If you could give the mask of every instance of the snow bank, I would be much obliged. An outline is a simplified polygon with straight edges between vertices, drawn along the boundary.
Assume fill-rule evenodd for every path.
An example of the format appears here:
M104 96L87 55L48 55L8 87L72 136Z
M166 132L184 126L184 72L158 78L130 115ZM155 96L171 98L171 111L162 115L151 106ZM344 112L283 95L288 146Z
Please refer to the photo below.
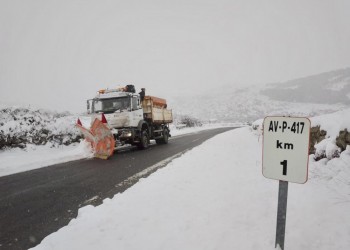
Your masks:
M314 158L316 159L320 159L326 157L327 159L331 159L339 156L341 152L340 148L336 145L335 138L333 137L331 138L327 138L323 140L319 143L315 145L315 147L316 149Z
M170 124L169 129L170 127L170 133L172 137L177 136L193 133L198 133L198 132L206 130L211 129L226 127L241 127L246 126L245 124L241 123L215 123L211 124L203 124L202 126L198 127L187 127L179 128L175 125L174 124Z
M77 143L66 146L57 146L53 147L49 144L41 146L31 145L24 149L17 148L0 151L0 176L4 176L30 170L66 162L93 157L93 152L92 152L90 144L84 141L80 142L82 143Z
M0 108L0 149L7 147L16 147L25 148L28 144L43 145L50 143L53 145L67 145L79 141L81 137L79 131L74 126L76 118L68 113L60 113L42 110L36 110L28 108L17 107Z
M350 109L345 109L340 111L333 113L325 115L314 117L311 118L312 126L320 126L323 130L327 131L327 136L332 137L336 137L339 133L339 131L346 129L350 130Z
M315 145L315 149L314 159L320 159L326 157L328 160L339 156L341 152L341 148L337 146L336 139L340 131L347 129L347 131L350 131L350 109L347 109L330 114L310 118L312 127L320 126L320 129L327 131L326 138L317 144Z
M165 168L159 170L146 179L142 179L135 185L121 194L117 194L113 199L107 199L98 207L87 206L79 210L78 217L57 232L47 237L34 249L121 249L125 250L132 249L192 249L274 249L274 244L278 186L278 182L264 178L261 173L261 140L248 128L242 128L218 135L173 161ZM340 158L321 163L310 160L310 179L305 185L290 184L289 191L286 237L286 249L350 249L350 224L349 181L350 150L342 153Z

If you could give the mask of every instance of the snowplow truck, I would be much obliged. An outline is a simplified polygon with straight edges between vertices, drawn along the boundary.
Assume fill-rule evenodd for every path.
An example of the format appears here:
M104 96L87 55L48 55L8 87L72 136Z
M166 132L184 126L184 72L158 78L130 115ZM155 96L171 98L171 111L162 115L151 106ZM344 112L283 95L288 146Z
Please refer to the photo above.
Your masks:
M155 140L157 144L167 144L170 134L169 123L173 122L172 110L167 109L166 99L145 95L145 88L138 94L135 93L135 88L132 84L125 87L99 90L94 98L87 101L87 109L88 113L91 117L91 124L90 129L83 127L79 119L76 125L81 131L88 142L90 142L94 150L95 157L104 159L108 159L113 154L116 147L120 145L129 144L136 146L141 149L147 149L151 140Z

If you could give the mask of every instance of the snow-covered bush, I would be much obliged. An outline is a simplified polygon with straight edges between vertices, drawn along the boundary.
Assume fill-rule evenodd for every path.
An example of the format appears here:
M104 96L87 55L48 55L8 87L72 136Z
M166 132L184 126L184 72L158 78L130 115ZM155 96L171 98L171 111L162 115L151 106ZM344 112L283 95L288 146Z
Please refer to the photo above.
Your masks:
M336 145L340 147L342 151L346 149L347 146L350 145L350 134L346 128L345 129L339 132L339 134L336 139Z
M81 138L81 136L77 129L74 127L75 117L67 112L63 113L51 112L43 110L34 110L26 108L10 107L0 109L0 149L16 147L24 148L28 144L43 145L49 143L53 145L68 145L74 142L78 142Z
M199 119L192 117L188 115L185 115L178 117L176 124L181 126L182 124L185 127L199 127L203 125L201 121Z
M310 146L309 153L311 154L315 154L316 150L315 145L325 139L328 132L320 128L319 124L318 126L315 126L311 127L310 134Z
M251 124L252 129L255 130L262 130L263 126L263 123L264 119L259 119L255 121Z
M341 153L341 149L335 144L335 138L328 138L321 141L321 142L315 145L315 149L314 159L317 160L324 158L330 159L337 158L339 157Z

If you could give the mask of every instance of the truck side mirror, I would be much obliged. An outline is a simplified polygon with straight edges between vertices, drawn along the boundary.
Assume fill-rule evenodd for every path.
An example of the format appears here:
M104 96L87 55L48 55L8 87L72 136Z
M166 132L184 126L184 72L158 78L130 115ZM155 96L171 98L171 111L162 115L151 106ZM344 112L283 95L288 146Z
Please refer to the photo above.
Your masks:
M91 110L92 105L89 103L93 101L91 100L87 100L87 113L90 114L92 113Z

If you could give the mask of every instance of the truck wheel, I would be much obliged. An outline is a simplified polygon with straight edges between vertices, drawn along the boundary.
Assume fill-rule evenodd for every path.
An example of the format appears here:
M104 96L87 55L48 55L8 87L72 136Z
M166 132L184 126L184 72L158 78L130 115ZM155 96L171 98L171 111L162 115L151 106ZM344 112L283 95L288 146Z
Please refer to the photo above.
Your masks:
M142 131L141 137L140 139L140 143L138 144L138 148L143 149L149 148L147 147L149 146L148 139L148 135L146 131Z
M159 139L156 139L156 143L159 144L166 144L168 143L169 133L167 129L165 128L164 127L163 133L163 137Z

